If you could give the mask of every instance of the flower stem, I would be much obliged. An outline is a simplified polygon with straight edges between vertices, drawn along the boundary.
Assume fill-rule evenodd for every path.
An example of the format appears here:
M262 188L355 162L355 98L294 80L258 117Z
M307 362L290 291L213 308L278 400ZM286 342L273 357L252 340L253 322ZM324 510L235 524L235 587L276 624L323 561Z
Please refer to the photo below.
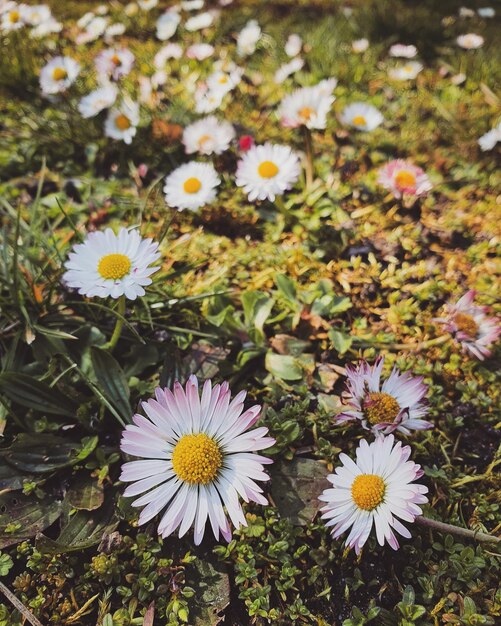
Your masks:
M417 343L389 343L367 342L362 341L356 343L362 345L362 347L374 347L398 350L409 350L418 352L431 347L445 343L450 338L449 334Z
M117 311L119 315L117 318L114 330L111 339L107 343L102 346L102 349L107 349L111 352L116 345L121 334L122 329L124 320L123 319L126 307L126 300L125 295L122 295L118 301Z
M313 182L314 175L313 154L313 149L312 134L310 129L303 125L303 130L305 145L306 162L305 164L306 186L307 189L310 188Z
M442 522L424 516L420 516L415 519L415 522L434 530L438 530L440 532L454 534L458 536L482 542L497 543L501 543L501 538L489 534L460 527Z

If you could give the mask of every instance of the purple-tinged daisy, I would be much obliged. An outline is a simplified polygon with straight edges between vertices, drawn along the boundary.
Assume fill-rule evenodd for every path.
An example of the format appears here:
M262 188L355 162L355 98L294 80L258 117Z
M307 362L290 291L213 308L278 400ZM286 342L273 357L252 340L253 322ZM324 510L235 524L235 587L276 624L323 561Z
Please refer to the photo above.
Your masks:
M413 377L408 372L400 373L395 367L389 376L381 385L381 374L385 358L380 356L372 366L363 360L354 368L347 366L346 371L347 377L346 388L342 395L342 400L347 408L335 417L339 423L359 419L363 427L371 431L375 434L389 434L396 430L409 435L411 430L421 430L431 428L432 424L422 418L428 413L427 402L424 398L428 390L427 385L423 383L423 377Z
M326 489L319 498L325 504L322 508L322 518L328 520L325 525L332 528L332 535L335 539L351 528L345 545L359 553L369 536L374 525L379 545L383 546L385 541L395 550L400 547L395 532L406 538L412 538L409 531L398 519L412 523L423 512L418 505L429 501L425 495L428 491L428 487L412 482L422 476L423 472L420 466L409 460L411 450L409 446L402 447L401 441L394 444L394 436L377 438L370 446L366 440L362 440L356 452L356 463L345 454L340 454L340 461L344 464L327 477L334 487Z
M226 513L236 528L248 525L238 498L264 505L268 503L256 481L266 481L270 478L263 470L263 465L273 463L270 459L253 453L274 445L275 439L265 436L269 429L262 427L248 431L258 420L261 407L256 405L243 412L246 391L239 392L232 401L228 383L212 385L210 380L205 382L200 398L197 378L191 375L184 388L179 382L175 382L173 390L157 388L154 399L141 403L147 417L137 414L133 416L134 425L127 425L120 445L123 452L143 459L123 464L120 480L131 483L123 494L128 497L141 495L131 505L144 508L139 516L139 524L145 524L163 510L165 511L158 526L158 533L165 538L179 528L178 534L180 538L194 525L194 544L201 544L208 517L216 540L222 535L229 542L231 538L231 528Z
M470 290L455 303L446 305L446 317L434 319L444 325L447 331L453 335L455 340L460 343L464 351L468 352L480 360L491 355L488 346L494 343L501 333L501 326L496 318L486 317L487 307L472 304L476 294L475 290Z
M433 188L428 177L422 169L403 159L397 159L389 162L379 170L378 183L388 190L392 192L396 199L401 198L403 194L419 197L424 196Z

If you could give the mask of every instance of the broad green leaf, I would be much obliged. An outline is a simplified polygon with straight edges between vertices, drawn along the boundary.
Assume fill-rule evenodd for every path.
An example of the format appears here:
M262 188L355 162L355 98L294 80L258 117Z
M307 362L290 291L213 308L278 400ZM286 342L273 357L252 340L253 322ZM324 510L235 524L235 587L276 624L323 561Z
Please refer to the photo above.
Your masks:
M230 600L230 584L228 575L221 565L214 565L207 561L198 557L187 571L186 576L188 585L197 590L194 599L193 616L190 610L190 623L194 626L215 626L223 620L224 616L222 613L229 604Z
M277 274L275 277L275 282L280 292L291 302L296 303L297 301L297 294L296 287L293 281L289 277L284 274Z
M78 478L68 491L66 498L69 503L74 509L91 511L97 509L101 506L104 500L104 492L103 487L99 485L98 481L88 476L84 477Z
M332 329L330 329L328 333L330 339L334 347L341 356L351 347L353 340L351 336L343 332Z
M17 372L5 372L0 375L0 389L9 399L18 404L44 413L74 417L78 406L67 397L57 390L31 376Z
M130 393L127 381L122 369L114 357L108 352L97 347L91 347L91 358L97 385L107 399L126 422L130 422L132 411L130 407L129 399Z
M39 501L35 498L17 494L0 495L0 549L20 542L35 536L54 523L62 513L62 502L47 497L45 501Z
M301 380L303 377L303 370L299 363L293 356L276 354L269 351L266 356L265 363L266 369L275 376L287 381Z
M272 476L271 487L271 493L281 515L288 518L296 525L304 525L313 519L319 507L318 495L330 484L327 480L328 471L326 465L316 460L296 457L290 462L282 462L273 466L270 472Z

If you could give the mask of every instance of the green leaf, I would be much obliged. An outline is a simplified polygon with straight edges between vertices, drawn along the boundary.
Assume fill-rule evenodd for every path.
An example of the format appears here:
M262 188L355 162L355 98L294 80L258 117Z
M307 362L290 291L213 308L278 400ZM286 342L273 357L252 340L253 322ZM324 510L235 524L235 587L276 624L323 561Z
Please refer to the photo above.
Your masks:
M74 417L78 407L65 395L64 395L55 388L28 375L17 372L5 372L0 375L0 389L9 399L18 404L44 413Z
M265 360L265 366L268 371L277 377L287 381L301 380L303 377L303 370L295 357L288 355L283 355L267 352Z
M215 626L221 622L223 618L221 614L229 604L230 600L230 584L228 575L219 564L215 566L208 561L197 558L187 572L187 584L197 590L194 600L193 617L190 610L190 622L195 626Z
M67 552L79 551L100 543L105 534L109 534L115 530L118 525L119 521L115 514L115 503L113 497L109 497L105 505L100 508L96 511L78 511L75 515L71 516L67 524L63 527L59 536L56 540L51 539L43 535L38 536L36 542L36 548L43 553L55 554Z
M19 470L36 474L45 474L64 467L70 466L84 459L95 449L98 440L97 436L83 439L83 442L73 442L53 434L35 434L21 433L11 445L11 446L0 451L0 454L8 464Z
M15 544L33 537L54 523L62 513L62 502L53 499L48 501L39 502L30 497L11 494L0 496L0 549Z
M102 486L96 480L89 477L82 477L77 479L68 491L66 498L70 505L78 510L84 510L91 511L99 508L102 504L104 500L104 491Z
M9 555L7 554L0 554L0 576L6 576L12 567L13 565L13 561Z
M114 357L108 352L97 347L91 347L91 359L96 379L96 383L106 398L126 422L130 422L132 413L129 400L130 392L126 378L123 371Z
M275 278L275 282L280 292L284 295L286 299L293 303L297 303L297 294L296 287L294 281L287 276L283 274L277 274Z
M296 525L304 525L313 519L319 507L318 495L330 484L327 480L328 471L326 465L316 460L296 457L290 462L281 462L274 466L270 472L272 476L271 491L274 500L281 515L288 518Z
M330 329L328 333L330 339L334 347L341 356L351 347L353 340L351 336L345 333L332 329Z

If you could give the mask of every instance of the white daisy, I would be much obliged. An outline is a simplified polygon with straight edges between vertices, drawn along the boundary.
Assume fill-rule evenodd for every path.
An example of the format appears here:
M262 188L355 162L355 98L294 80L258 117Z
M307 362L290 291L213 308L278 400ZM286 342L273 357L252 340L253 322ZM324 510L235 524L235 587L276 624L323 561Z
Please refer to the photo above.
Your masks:
M13 2L7 6L7 7L1 14L0 29L7 32L17 30L27 25L23 18L23 14L29 7L23 4L19 5Z
M182 2L181 3L181 8L186 11L188 11L199 10L203 8L204 4L204 0L186 0Z
M345 544L359 554L374 526L378 543L382 546L387 542L394 550L400 548L395 532L406 538L412 538L410 533L399 519L412 523L422 512L420 505L428 502L426 486L412 482L422 476L423 472L420 466L409 460L411 450L409 446L402 447L401 442L394 443L394 436L390 436L377 439L369 445L366 440L362 440L356 452L356 463L342 452L339 458L343 465L337 468L334 473L327 477L334 487L325 490L319 499L326 503L322 508L322 518L328 520L325 525L332 528L332 535L335 539L351 528Z
M300 54L302 47L302 40L299 35L294 33L289 36L285 45L285 50L286 54L290 57L294 57Z
M61 32L63 28L63 24L59 22L52 16L50 18L40 23L36 26L31 29L30 36L32 38L43 38L50 34L55 33Z
M129 74L131 70L135 60L134 54L127 49L112 49L114 48L105 50L98 54L95 60L96 71L100 74L111 78L116 81Z
M366 51L368 49L369 45L369 40L365 38L364 38L352 41L351 48L352 46L352 51L355 53L362 53Z
M285 127L294 128L303 125L310 129L325 129L327 122L327 115L335 98L330 91L325 94L324 84L319 86L307 87L296 90L293 94L286 96L283 100L278 111L281 123Z
M92 18L90 22L87 25L84 32L79 34L76 39L76 44L82 44L97 40L99 38L103 35L108 25L109 21L110 20L106 17L97 16Z
M128 497L142 495L131 503L136 507L144 507L139 518L139 525L145 524L164 509L157 531L164 539L178 529L179 538L194 526L194 542L198 546L203 539L207 518L217 541L221 535L229 542L232 534L227 515L236 528L248 525L238 497L264 505L268 503L256 481L266 481L270 478L264 471L263 465L271 463L270 459L254 453L274 445L275 439L265 436L269 430L264 427L249 430L257 421L262 407L256 405L244 411L245 390L239 393L232 399L228 383L212 386L211 381L206 381L200 397L197 378L191 375L184 388L176 381L173 390L157 388L154 399L141 403L147 417L137 414L133 416L134 425L128 425L123 433L121 450L140 459L123 464L120 480L132 483L123 494Z
M420 430L432 428L432 424L424 419L428 411L428 403L425 397L428 391L428 386L423 383L423 377L414 377L407 372L401 373L395 367L388 378L381 383L381 375L385 358L379 357L372 367L363 360L354 367L346 366L346 388L342 395L342 401L346 408L336 416L336 422L345 422L359 419L364 429L369 429L375 434L389 434L396 430L408 435L412 430Z
M52 18L51 11L49 7L45 5L35 5L31 6L23 5L21 12L23 22L32 26L38 26L44 22L48 21Z
M241 81L243 71L241 68L234 66L227 71L220 69L218 69L208 76L206 83L209 90L215 93L221 93L223 96L233 90Z
M417 54L417 48L413 45L395 44L391 46L389 52L390 56L394 57L405 58L409 59L414 58Z
M375 107L369 104L361 102L356 102L346 106L341 114L340 119L342 123L362 131L372 131L382 123L384 119L380 111Z
M484 38L481 36L474 33L469 33L467 34L458 36L456 40L457 44L464 49L477 49L483 46L484 42Z
M170 39L175 33L179 25L181 18L179 14L175 11L170 10L161 15L158 19L156 23L156 36L159 40L164 41Z
M237 52L239 56L249 56L255 52L257 44L261 37L262 32L257 20L250 20L237 36Z
M214 19L213 13L209 12L203 12L188 19L185 24L185 29L189 32L194 32L209 27L213 23Z
M52 95L66 91L73 83L76 79L80 71L80 67L79 63L70 57L62 56L57 56L47 63L42 69L40 75L40 87L44 95Z
M389 69L388 74L391 79L396 80L404 81L405 80L412 80L416 78L418 74L422 71L423 65L416 61L411 61L402 66L397 67Z
M137 230L121 229L118 236L109 228L104 231L89 233L83 243L75 245L65 264L66 271L62 279L69 288L78 289L79 294L89 297L111 298L116 299L123 295L132 301L145 294L144 286L150 285L152 281L150 277L160 267L148 267L160 257L157 243L153 243L151 239L142 239Z
M156 54L154 58L154 64L155 68L161 70L165 68L167 60L172 59L180 59L183 53L183 49L179 44L173 43L169 43L161 48Z
M300 165L298 155L288 146L267 143L260 146L255 146L249 149L238 163L236 175L236 183L238 187L243 187L250 201L268 199L274 202L276 195L282 195L296 183L300 175Z
M83 118L90 118L95 116L105 109L111 107L115 102L117 97L118 91L116 86L112 84L108 84L98 88L82 98L78 105L78 109Z
M196 152L207 155L214 154L220 154L229 148L231 141L235 138L236 134L234 129L231 123L224 121L220 121L214 116L209 116L195 122L184 129L182 140L187 154L191 154Z
M221 106L225 93L221 90L215 90L209 89L205 86L201 86L195 93L195 112L200 114L209 113L214 111Z
M158 5L158 0L137 0L139 6L142 10L149 11Z
M194 59L200 61L204 60L211 57L214 53L215 49L212 45L205 43L201 43L197 44L194 44L188 47L186 51L186 57L190 59Z
M482 151L492 150L498 142L501 142L501 121L498 125L483 135L478 139L478 143Z
M180 209L178 210L188 209L193 211L203 206L212 202L216 197L217 193L216 188L220 183L220 179L212 164L196 162L192 161L177 168L166 177L163 190L165 194L165 199L168 205Z
M125 144L130 144L137 131L137 126L139 122L139 104L125 99L119 106L109 111L104 128L106 136L115 139L124 141Z
M299 57L294 57L290 62L282 64L274 74L274 82L278 84L282 83L291 75L302 69L304 65L304 60Z

